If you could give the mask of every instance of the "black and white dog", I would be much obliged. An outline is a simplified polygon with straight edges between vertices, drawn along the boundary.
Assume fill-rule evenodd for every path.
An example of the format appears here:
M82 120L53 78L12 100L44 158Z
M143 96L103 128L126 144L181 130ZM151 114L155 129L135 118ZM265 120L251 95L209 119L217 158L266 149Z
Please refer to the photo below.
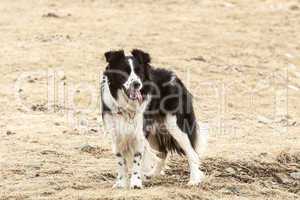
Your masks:
M149 54L137 49L133 49L130 56L126 56L123 50L106 52L105 57L108 64L103 74L103 79L101 84L102 114L103 119L106 130L112 135L113 147L113 151L116 156L118 165L117 174L117 179L114 187L121 188L127 187L128 183L128 165L132 165L132 170L130 182L130 188L142 188L142 180L145 175L151 175L159 173L164 165L168 152L175 152L186 155L190 166L190 178L189 185L198 185L201 181L204 175L199 169L200 162L199 155L205 148L207 140L207 135L200 133L200 129L196 121L192 103L192 97L181 81L173 72L163 69L153 68L150 64L150 58Z

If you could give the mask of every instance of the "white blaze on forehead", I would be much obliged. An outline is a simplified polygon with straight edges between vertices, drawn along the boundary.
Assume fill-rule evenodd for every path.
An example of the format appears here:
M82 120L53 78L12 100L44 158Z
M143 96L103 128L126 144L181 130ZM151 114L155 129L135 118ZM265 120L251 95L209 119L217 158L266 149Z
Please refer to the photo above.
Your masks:
M133 61L132 58L129 58L128 61L132 72L133 71L134 71Z
M132 58L128 58L128 62L130 67L130 74L126 82L123 84L126 89L130 89L129 88L132 82L136 81L140 83L140 85L141 85L139 89L141 89L142 85L141 79L137 76L134 70L134 65L133 60Z

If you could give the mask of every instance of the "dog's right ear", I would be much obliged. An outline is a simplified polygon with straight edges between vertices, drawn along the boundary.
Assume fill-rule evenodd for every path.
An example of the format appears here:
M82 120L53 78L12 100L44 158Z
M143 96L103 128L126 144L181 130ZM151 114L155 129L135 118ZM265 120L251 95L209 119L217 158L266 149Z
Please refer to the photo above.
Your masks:
M125 57L124 50L119 50L117 51L109 51L104 54L105 57L107 62L110 64L114 64L119 62L121 59Z
M131 52L132 55L137 59L139 63L143 64L147 64L150 63L151 59L149 54L139 49L133 49Z

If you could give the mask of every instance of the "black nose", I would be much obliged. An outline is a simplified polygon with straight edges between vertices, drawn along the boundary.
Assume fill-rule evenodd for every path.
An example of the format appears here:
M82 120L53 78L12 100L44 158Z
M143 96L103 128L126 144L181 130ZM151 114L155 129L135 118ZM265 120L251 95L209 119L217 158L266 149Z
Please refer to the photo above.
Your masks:
M141 84L137 81L135 81L131 84L133 84L133 88L135 89L139 89L139 88Z

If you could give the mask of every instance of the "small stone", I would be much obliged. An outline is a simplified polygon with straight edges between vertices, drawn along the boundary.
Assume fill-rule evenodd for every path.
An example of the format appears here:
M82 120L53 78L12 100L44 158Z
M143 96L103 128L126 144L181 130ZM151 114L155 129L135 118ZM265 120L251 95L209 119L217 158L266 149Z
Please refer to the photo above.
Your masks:
M267 124L268 124L272 123L272 119L271 121L270 119L263 116L259 116L261 115L257 116L258 123Z
M50 12L48 13L43 15L42 17L56 18L60 18L60 16L59 16L55 13Z
M226 189L231 193L235 194L239 194L240 192L240 191L237 187L233 186L228 187Z
M258 155L264 157L268 155L268 153L267 152L263 152Z
M98 132L96 129L90 129L90 131L95 132L95 133Z
M54 122L54 125L59 126L60 126L60 123L58 122Z
M46 108L44 104L35 104L37 105L32 105L31 108L33 111L46 111L47 110L47 106Z
M225 169L226 172L230 174L235 174L235 170L233 168L229 167Z
M295 121L291 123L291 126L296 126L297 124L297 122Z
M275 174L274 176L277 181L281 184L286 184L291 182L291 181L286 175L282 174Z
M292 172L294 173L290 173L290 175L293 179L300 180L300 172Z
M299 7L296 5L291 5L290 8L290 10L299 10Z
M51 154L55 155L59 155L59 153L53 150L45 150L41 151L41 154L44 155L51 155Z
M12 135L16 134L16 133L8 130L6 133L8 135Z
M204 62L206 62L206 59L205 58L201 56L199 56L191 58L191 60L199 61Z
M37 106L36 105L32 105L31 108L34 112L35 111L37 110Z
M79 149L83 152L90 152L96 148L88 144L86 144L84 145Z

